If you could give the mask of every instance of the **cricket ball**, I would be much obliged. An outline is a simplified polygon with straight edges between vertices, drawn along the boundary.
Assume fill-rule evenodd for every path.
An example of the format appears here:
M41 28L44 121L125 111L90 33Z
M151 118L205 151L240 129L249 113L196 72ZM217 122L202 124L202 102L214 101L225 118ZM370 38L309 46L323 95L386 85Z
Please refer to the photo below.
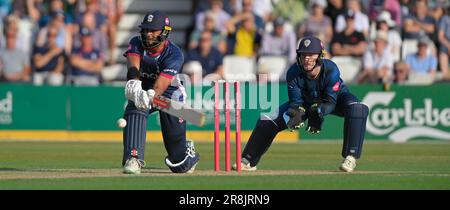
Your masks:
M124 128L127 124L126 120L122 118L121 118L117 120L117 126L121 128Z

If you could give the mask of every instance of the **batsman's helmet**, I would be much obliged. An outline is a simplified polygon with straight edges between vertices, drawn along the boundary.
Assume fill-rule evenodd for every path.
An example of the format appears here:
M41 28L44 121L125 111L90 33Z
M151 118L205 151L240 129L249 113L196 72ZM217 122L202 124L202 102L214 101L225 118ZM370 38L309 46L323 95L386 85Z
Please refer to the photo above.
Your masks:
M148 50L157 46L165 41L168 37L172 28L170 24L170 21L168 17L164 12L156 10L150 13L147 13L138 27L140 28L140 37L139 37L144 48L144 49ZM157 37L155 41L148 40L147 35L146 36L147 31L153 31L155 30L162 30L162 33Z
M312 36L307 36L303 38L302 38L300 42L296 51L297 52L297 56L296 58L298 66L303 70L304 70L302 66L301 57L302 54L319 54L319 57L317 61L315 66L320 65L321 65L323 56L325 51L324 48L323 44L319 38Z

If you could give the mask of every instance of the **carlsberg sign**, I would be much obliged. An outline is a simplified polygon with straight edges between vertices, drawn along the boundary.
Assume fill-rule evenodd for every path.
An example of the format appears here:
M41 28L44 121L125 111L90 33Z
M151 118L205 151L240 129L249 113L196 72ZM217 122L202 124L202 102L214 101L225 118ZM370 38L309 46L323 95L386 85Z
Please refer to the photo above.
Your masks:
M397 92L368 92L362 100L370 109L370 114L367 121L367 133L376 136L387 136L388 139L395 142L405 142L411 139L429 139L450 140L450 109L449 105L437 107L433 105L433 98L426 97L418 99L410 97L395 98ZM398 102L393 105L393 100Z

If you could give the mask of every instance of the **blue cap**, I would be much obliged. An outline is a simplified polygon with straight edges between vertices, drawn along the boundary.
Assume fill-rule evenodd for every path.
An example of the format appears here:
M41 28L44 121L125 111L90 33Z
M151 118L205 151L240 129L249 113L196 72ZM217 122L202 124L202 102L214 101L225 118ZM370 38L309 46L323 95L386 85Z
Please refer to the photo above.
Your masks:
M323 45L320 39L316 37L312 36L305 36L300 42L296 51L297 51L298 54L302 53L306 53L321 54L323 49L324 49Z
M157 10L150 13L146 14L139 26L139 28L147 29L152 30L171 30L170 25L170 21L168 17L164 12L160 11Z

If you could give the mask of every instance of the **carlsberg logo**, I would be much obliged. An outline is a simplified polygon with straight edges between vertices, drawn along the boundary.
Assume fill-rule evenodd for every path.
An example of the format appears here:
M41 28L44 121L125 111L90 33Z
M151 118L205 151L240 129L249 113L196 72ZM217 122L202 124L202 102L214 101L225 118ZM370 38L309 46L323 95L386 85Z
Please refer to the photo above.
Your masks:
M410 139L418 137L423 137L439 139L450 140L450 132L434 128L439 125L446 127L450 127L450 108L438 109L440 108L433 108L432 99L428 98L423 99L423 106L413 107L413 103L412 99L408 98L403 99L403 107L393 107L389 106L390 103L395 96L395 92L370 92L363 98L363 103L367 105L371 111L371 113L367 121L367 131L375 135L388 135L389 139L395 142L405 142ZM400 127L402 122L404 127Z

